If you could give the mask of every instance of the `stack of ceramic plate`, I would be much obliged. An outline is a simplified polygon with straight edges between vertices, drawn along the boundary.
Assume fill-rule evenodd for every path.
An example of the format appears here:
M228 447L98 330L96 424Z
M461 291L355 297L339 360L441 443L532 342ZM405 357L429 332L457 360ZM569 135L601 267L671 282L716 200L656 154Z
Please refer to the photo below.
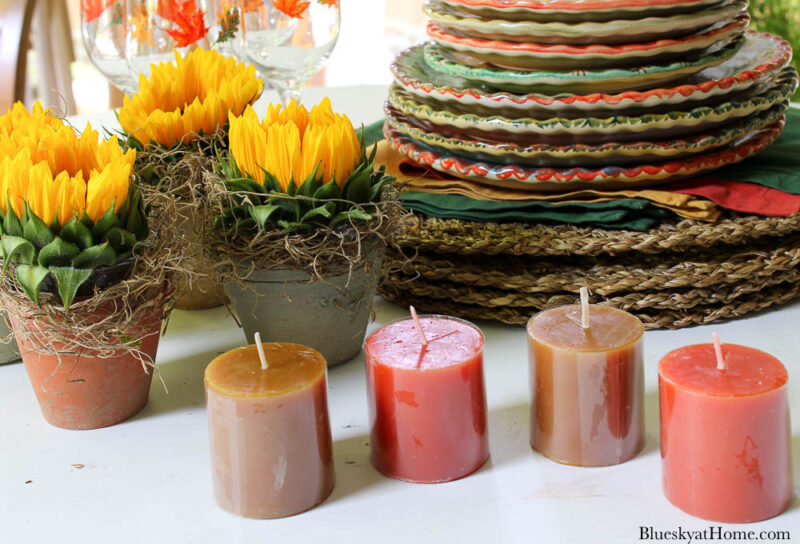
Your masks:
M788 67L792 49L778 37L748 31L747 0L431 0L426 6L431 42L401 52L392 67L395 80L387 104L386 134L392 146L413 161L448 174L481 182L546 191L572 190L577 186L613 187L662 183L695 175L756 154L780 135L787 105L798 84L797 72Z

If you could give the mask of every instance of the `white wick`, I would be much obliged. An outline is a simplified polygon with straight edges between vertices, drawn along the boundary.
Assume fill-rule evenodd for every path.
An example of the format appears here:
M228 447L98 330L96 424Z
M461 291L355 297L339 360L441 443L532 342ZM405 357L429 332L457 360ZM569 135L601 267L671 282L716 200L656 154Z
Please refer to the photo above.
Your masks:
M581 314L581 325L583 329L590 329L590 316L589 295L589 291L587 287L581 287L580 290Z
M429 342L425 334L420 320L414 307L410 305L409 307L413 322L422 341L423 346L427 346Z
M717 363L717 370L727 370L727 364L724 358L720 341L718 334L713 331L712 335L716 357Z
M263 345L261 339L260 333L256 331L254 338L257 350L261 364L262 370L268 370L268 365L267 360L264 352Z

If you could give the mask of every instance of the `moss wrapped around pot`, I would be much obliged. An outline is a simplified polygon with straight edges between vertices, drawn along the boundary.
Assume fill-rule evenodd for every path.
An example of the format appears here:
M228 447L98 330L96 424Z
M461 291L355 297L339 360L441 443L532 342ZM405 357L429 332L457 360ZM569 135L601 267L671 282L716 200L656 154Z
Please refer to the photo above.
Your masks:
M229 153L220 154L218 167L206 182L214 219L209 225L209 254L225 279L225 290L248 339L258 331L263 340L305 344L320 351L331 366L348 360L359 352L365 335L385 249L385 237L393 222L392 205L385 200L385 189L392 179L386 176L383 168L375 169L374 152L369 156L347 117L334 113L327 99L309 111L293 102L286 108L271 105L263 121L248 107L241 117L230 119Z

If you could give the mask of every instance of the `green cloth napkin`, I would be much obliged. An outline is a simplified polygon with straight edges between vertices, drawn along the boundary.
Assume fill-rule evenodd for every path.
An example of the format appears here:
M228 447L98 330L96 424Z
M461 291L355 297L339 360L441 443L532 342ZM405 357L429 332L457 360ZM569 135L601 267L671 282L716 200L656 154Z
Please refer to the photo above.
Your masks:
M450 218L486 222L507 222L514 221L567 223L588 226L596 226L611 229L647 230L655 226L665 217L670 216L671 212L654 206L648 201L640 199L626 199L582 204L574 203L556 203L540 202L518 203L487 201L480 201L461 195L426 193L411 191L403 191L401 197L405 208L439 218Z
M777 141L762 152L737 164L725 167L709 173L708 177L753 183L794 194L800 194L800 108L790 108L787 113L787 123L784 131Z

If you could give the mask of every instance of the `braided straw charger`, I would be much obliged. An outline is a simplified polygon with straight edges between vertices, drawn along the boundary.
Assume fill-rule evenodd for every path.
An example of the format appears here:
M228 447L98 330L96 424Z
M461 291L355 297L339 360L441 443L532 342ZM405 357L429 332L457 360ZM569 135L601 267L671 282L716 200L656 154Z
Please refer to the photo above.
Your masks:
M557 225L496 224L434 219L413 215L393 237L400 251L389 251L380 294L400 304L415 304L419 309L474 319L489 319L511 324L522 324L537 311L577 302L580 287L587 286L593 293L595 302L628 310L640 317L648 329L681 327L741 316L792 300L800 294L800 214L786 218L770 218L730 213L714 224L678 219L646 232L614 230Z

